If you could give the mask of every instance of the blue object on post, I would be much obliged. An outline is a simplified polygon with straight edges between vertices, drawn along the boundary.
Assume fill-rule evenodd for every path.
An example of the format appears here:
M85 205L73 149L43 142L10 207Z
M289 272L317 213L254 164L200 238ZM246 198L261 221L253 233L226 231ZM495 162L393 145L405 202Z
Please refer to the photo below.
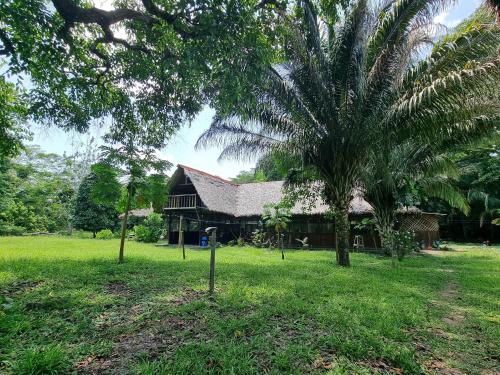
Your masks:
M202 236L200 240L200 247L208 247L208 236Z

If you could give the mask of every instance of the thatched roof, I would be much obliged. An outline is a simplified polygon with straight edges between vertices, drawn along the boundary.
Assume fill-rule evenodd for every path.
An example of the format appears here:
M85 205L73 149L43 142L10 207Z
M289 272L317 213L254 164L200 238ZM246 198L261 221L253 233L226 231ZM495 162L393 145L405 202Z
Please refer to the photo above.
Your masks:
M171 183L176 184L183 175L189 177L195 188L202 202L210 211L228 214L237 217L260 216L263 212L264 205L271 203L277 203L282 199L283 195L282 188L285 181L279 181L252 183L238 184L193 168L178 164L178 168L171 178ZM309 215L325 214L328 210L328 207L319 197L310 208L307 203L298 203L292 208L292 213L298 215L302 214ZM356 193L350 205L350 212L354 214L368 214L372 212L372 208L369 203L365 201L359 193Z

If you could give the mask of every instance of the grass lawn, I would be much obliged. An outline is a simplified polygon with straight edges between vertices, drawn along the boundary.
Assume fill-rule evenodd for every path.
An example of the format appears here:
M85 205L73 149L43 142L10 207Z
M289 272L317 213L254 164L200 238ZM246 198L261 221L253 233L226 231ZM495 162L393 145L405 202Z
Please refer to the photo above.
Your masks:
M500 247L485 248L461 245L451 246L456 250L437 255L418 255L404 260L397 269L391 269L390 260L364 254L353 254L351 269L334 267L334 253L327 251L290 251L283 262L277 251L248 248L218 248L216 278L217 298L212 302L206 295L210 251L187 250L187 259L183 261L181 251L132 242L126 244L126 264L117 265L118 240L99 240L56 237L0 238L0 293L5 296L0 302L0 373L27 374L63 373L128 374L352 374L389 373L499 374L499 345L500 339Z

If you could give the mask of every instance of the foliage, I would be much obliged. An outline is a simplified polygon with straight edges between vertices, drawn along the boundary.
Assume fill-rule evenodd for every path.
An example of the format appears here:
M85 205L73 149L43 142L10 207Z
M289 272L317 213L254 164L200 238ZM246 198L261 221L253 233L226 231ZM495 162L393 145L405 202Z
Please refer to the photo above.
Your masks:
M262 220L267 228L272 228L276 232L277 236L277 243L278 247L281 251L282 259L284 259L283 241L283 232L288 228L288 224L291 219L291 209L287 206L281 202L276 204L265 204L262 216ZM271 247L271 241L270 244Z
M275 22L278 7L275 1L259 2L244 0L237 3L203 0L195 5L167 0L161 2L142 0L113 3L110 11L75 0L7 0L0 3L0 55L6 56L10 73L27 76L30 81L29 101L31 114L36 119L66 128L86 130L93 119L112 118L118 120L121 116L114 111L126 101L136 104L139 117L145 122L157 123L158 128L168 128L173 131L196 114L208 100L223 110L229 101L246 94L249 80L253 79L264 62L274 59L279 26Z
M158 157L157 150L165 146L166 139L172 134L172 128L162 127L156 122L144 122L135 103L126 102L116 109L115 117L119 118L119 125L111 128L104 138L108 145L101 146L102 153L101 158L105 163L120 169L122 175L128 179L126 187L127 195L121 228L121 239L118 259L121 264L124 260L124 253L125 239L129 214L134 198L137 200L150 198L158 204L165 199L157 196L162 193L161 185L163 182L157 178L153 180L147 177L147 172L154 171L160 173L171 167L171 163ZM147 189L149 180L154 182L155 189ZM151 241L157 235L152 232L150 236L145 237ZM142 191L143 195L137 194ZM138 232L142 234L142 229Z
M236 245L240 247L243 247L245 245L245 241L244 238L240 237L239 236L236 242Z
M75 228L92 232L95 236L98 231L109 228L115 228L117 223L118 214L115 208L107 204L96 203L93 199L94 193L94 189L97 183L97 177L94 173L90 173L82 182L77 192L73 206L72 223Z
M448 205L434 199L421 199L423 208L428 211L439 212L447 214L441 222L442 234L450 238L458 238L467 241L488 240L493 241L498 238L499 231L490 222L500 215L500 150L497 145L496 137L492 137L489 141L471 145L462 148L449 156L458 167L460 174L454 186L466 196L471 211L468 216Z
M266 234L265 232L258 229L257 229L253 232L252 233L252 244L257 247L262 247L263 243L264 244L266 236Z
M244 170L239 172L237 176L231 179L232 182L240 184L256 182L263 182L267 181L262 171L257 169L246 171Z
M256 164L255 168L247 171L240 171L236 177L232 179L233 182L238 183L262 182L269 181L278 181L285 180L291 170L299 168L300 164L299 160L295 157L277 151L273 151L260 157Z
M186 261L175 251L161 250L152 245L130 241L127 263L118 265L115 260L118 240L100 241L53 236L40 237L0 238L0 290L15 294L12 306L0 319L0 373L10 373L3 361L15 362L27 348L58 344L65 350L70 363L66 372L70 372L89 357L98 357L110 362L109 373L138 373L147 366L169 374L201 374L207 372L207 362L214 373L260 374L263 368L273 374L333 373L372 374L374 363L407 374L426 373L429 358L440 358L442 362L465 374L475 374L496 369L498 360L487 353L498 346L497 323L492 319L498 312L498 296L500 253L497 247L465 246L461 244L451 244L457 251L438 256L410 257L391 273L389 259L375 260L372 254L352 253L356 267L348 271L331 267L332 251L290 251L286 264L264 249L224 247L217 255L217 285L223 286L217 293L217 304L209 300L203 292L206 287L209 262L206 251L192 251ZM31 304L49 296L55 301L67 301L62 305L53 305L42 311L30 308ZM127 338L133 341L127 363L113 361ZM467 321L450 324L445 318L455 311L467 311ZM184 330L165 329L165 318L183 323ZM429 331L430 321L434 330L460 336L456 341ZM138 321L130 318L131 311L144 312L140 316L142 334L138 335ZM460 292L444 296L443 290L455 284L460 285ZM162 341L178 342L166 356ZM415 345L415 335L426 350L423 354ZM335 358L325 356L329 352L335 352ZM443 304L429 304L430 299ZM412 335L404 333L411 326Z
M70 365L67 355L59 345L48 345L50 346L29 348L25 349L16 360L10 363L10 369L14 374L24 375L61 374L67 372Z
M277 204L271 204L273 203L264 205L264 208L262 216L262 220L268 228L273 229L276 233L280 233L287 229L289 223L291 219L291 212L290 208L286 207L279 203Z
M405 255L409 254L414 251L418 251L419 249L418 243L415 239L415 235L413 232L405 231L395 231L393 239L395 251L400 262L405 256Z
M16 156L21 149L22 141L26 136L23 126L27 113L26 105L19 95L14 84L6 82L5 76L1 76L0 79L0 161L8 157ZM0 68L2 67L0 62Z
M25 227L24 227L0 223L0 236L18 236L22 235L27 232Z
M113 239L114 237L114 236L113 232L109 229L103 229L96 233L96 239L107 240Z
M143 225L135 226L134 229L135 235L137 240L141 242L150 242L148 243L158 242L163 235L165 230L165 224L163 218L158 213L152 213L144 220Z
M151 174L145 178L145 182L140 188L143 192L139 192L139 196L143 197L143 203L150 204L153 209L155 213L162 213L165 206L168 198L168 177L162 174Z
M433 123L442 122L443 126L447 126L447 131L434 137L430 143L426 138L412 136L408 138L407 132L397 133L385 140L383 146L372 151L370 159L366 164L363 175L364 197L374 208L377 226L382 238L390 237L389 232L393 230L395 212L398 207L416 205L430 198L437 198L467 215L470 211L470 204L455 184L461 172L449 155L465 145L479 140L494 131L499 114L496 104L492 100L495 94L489 87L476 89L472 94L464 90L451 94L440 110L433 114L434 118ZM491 15L485 14L481 8L473 17L459 26L456 32L445 36L437 43L428 59L417 64L414 73L425 77L437 68L429 65L436 60L441 60L439 74L453 74L457 69L456 60L461 59L466 64L472 64L476 61L487 62L495 58L495 46L500 41L498 30L490 26L488 31L482 30L483 26L491 23ZM464 42L464 38L475 38L479 45L474 46ZM482 124L482 114L486 114L489 126ZM464 107L463 114L455 108ZM389 243L382 243L386 249ZM471 128L470 123L476 124Z
M432 41L434 17L453 2L445 0L405 1L379 3L362 0L349 2L339 20L320 16L311 2L304 0L297 6L298 20L290 22L284 42L284 63L274 66L269 66L260 83L253 87L254 102L241 101L229 114L219 113L198 142L199 147L215 144L225 147L220 157L244 158L274 151L290 154L302 161L302 167L323 182L322 194L335 216L338 264L349 266L349 229L348 212L353 192L361 183L364 167L375 153L388 142L390 148L401 139L417 140L423 144L429 144L451 132L459 139L488 133L493 129L499 118L496 92L500 75L500 65L497 54L500 29L490 23L474 26L436 45L427 59L419 59L423 47ZM311 182L299 172L293 182L303 185Z
M91 200L96 203L106 206L116 208L118 200L120 199L121 191L121 185L118 179L119 177L119 170L108 164L102 162L91 165L91 172L94 177L94 184L92 185L91 196Z
M30 232L48 231L53 232L69 229L72 201L83 172L88 173L89 168L86 155L78 154L68 155L58 155L44 152L37 146L27 146L21 154L15 159L4 159L0 163L0 225L24 227L25 231Z

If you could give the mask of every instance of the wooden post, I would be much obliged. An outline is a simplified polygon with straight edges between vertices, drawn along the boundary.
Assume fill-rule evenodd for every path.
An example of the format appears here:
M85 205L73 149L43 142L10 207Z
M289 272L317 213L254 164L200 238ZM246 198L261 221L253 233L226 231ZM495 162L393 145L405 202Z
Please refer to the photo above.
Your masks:
M182 237L182 229L183 215L180 215L179 221L179 225L178 232L179 230L178 239L178 247L182 246L181 245Z
M186 258L185 250L184 241L184 233L182 233L182 246L183 260L187 259Z
M213 296L214 292L215 278L215 260L216 238L216 228L214 228L211 235L211 248L210 265L209 286L209 292L210 296Z
M179 240L178 247L182 247L183 259L185 259L185 255L184 238L184 232L182 227L183 219L183 215L180 215L179 230Z

